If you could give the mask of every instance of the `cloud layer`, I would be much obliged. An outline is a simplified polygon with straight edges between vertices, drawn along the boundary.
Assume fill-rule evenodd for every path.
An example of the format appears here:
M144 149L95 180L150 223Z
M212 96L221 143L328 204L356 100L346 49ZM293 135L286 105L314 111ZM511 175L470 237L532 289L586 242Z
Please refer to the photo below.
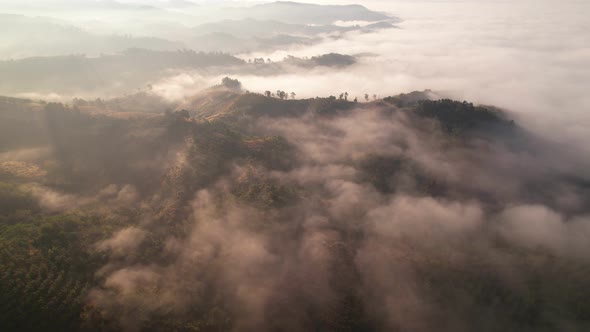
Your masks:
M299 75L295 73L277 77L262 78L254 76L242 77L246 87L256 91L282 89L296 91L299 96L313 97L340 93L345 91L360 98L366 93L382 96L416 90L430 89L443 92L450 97L503 107L520 114L530 127L557 140L574 144L588 154L587 140L590 136L590 101L586 89L590 79L589 23L585 16L590 5L582 1L479 1L391 2L375 4L377 8L386 10L403 19L399 29L385 30L375 34L353 34L315 46L276 52L272 54L254 54L279 60L287 54L299 56L336 52L354 54L369 52L377 56L364 58L361 65L343 71L333 72L321 71Z
M443 133L435 123L404 112L388 113L364 108L339 116L319 117L309 114L297 119L262 119L256 122L257 131L285 137L297 150L297 161L292 169L251 171L261 166L235 164L233 171L194 193L189 203L184 235L163 234L163 250L157 255L141 259L142 242L161 227L151 222L135 228L125 229L97 246L112 258L99 274L104 286L93 290L88 300L130 332L139 330L153 319L163 315L178 320L211 317L216 309L229 317L222 329L237 331L270 330L287 327L297 332L311 329L364 328L371 330L468 331L485 325L487 317L495 315L507 330L515 330L522 324L507 314L528 300L526 281L554 268L552 264L587 264L589 258L590 219L583 213L555 204L558 186L549 179L543 154L522 160L519 151L495 148L496 142L472 138L462 143ZM236 194L236 184L252 190L285 186L296 189L298 198L283 208L262 208ZM494 294L505 291L515 298L503 308L485 304L488 286ZM529 195L530 183L547 186L548 197ZM558 327L574 324L540 313L548 323ZM383 161L388 175L375 181L365 176L378 176ZM518 168L524 162L528 170Z

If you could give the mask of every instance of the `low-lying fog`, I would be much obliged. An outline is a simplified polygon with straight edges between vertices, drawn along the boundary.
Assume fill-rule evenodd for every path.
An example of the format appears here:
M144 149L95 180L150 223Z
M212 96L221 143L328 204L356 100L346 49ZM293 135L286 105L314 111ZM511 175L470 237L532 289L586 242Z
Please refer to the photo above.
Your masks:
M590 144L590 26L588 1L358 1L376 12L360 7L316 7L286 2L257 7L225 9L255 2L159 0L107 1L0 1L0 267L0 325L7 331L360 331L589 331L590 322ZM459 100L424 100L432 96Z
M590 11L590 2L581 1L380 1L372 3L376 9L389 11L402 19L398 29L383 30L374 34L350 33L345 38L329 41L315 46L274 52L270 54L249 54L242 57L260 57L280 59L289 54L297 56L335 52L351 54L371 52L375 57L364 57L360 65L341 71L320 71L304 75L290 74L278 77L258 77L253 75L241 78L245 85L254 91L276 88L294 90L301 96L322 96L346 91L360 98L366 93L384 96L397 92L428 89L443 92L454 98L499 106L523 114L527 124L562 141L571 142L590 152L590 145L585 144L590 136L590 95L587 91L590 80L590 23L587 16Z
M334 95L345 92L362 100L365 94L382 97L408 91L430 89L452 98L501 107L523 116L520 121L534 130L563 143L574 145L590 153L590 146L585 144L590 136L590 96L587 92L590 75L590 23L586 15L590 12L590 2L576 0L554 1L495 1L489 0L467 1L357 1L369 9L384 12L402 21L394 23L397 28L368 31L333 32L334 27L348 28L352 22L362 27L366 21L338 21L318 34L301 37L302 29L314 20L298 14L288 17L281 10L267 9L277 17L264 16L265 11L240 11L239 7L262 3L258 1L164 1L76 2L55 0L48 3L4 1L0 5L0 12L27 15L29 20L42 19L57 24L71 24L81 29L68 32L83 40L92 40L90 48L97 53L100 47L113 51L128 45L165 50L175 50L182 46L227 49L228 45L242 43L233 50L257 48L257 52L237 52L237 56L245 60L260 58L279 61L288 56L308 57L330 53L360 55L356 65L342 69L326 68L283 70L271 75L251 70L224 69L212 71L190 70L160 73L157 77L123 73L123 77L136 78L131 85L116 81L108 89L81 91L74 95L57 91L22 91L16 96L67 101L74 97L96 98L132 93L149 85L154 87L154 92L168 99L181 100L210 85L227 75L237 76L248 90L258 92L282 90L295 91L299 98ZM249 19L266 20L254 28L240 21L227 31L235 34L242 24L245 35L237 39L231 34L215 35L220 26L199 25L208 22L224 25L225 19ZM269 30L278 23L274 19L298 25L280 25L294 38L282 44L268 34L268 39L261 40L255 31ZM24 46L20 39L11 43L18 46L19 54L45 54L34 45L38 40ZM11 54L9 41L0 55L4 59ZM343 4L342 0L324 0L320 4ZM11 40L15 33L4 32L0 39ZM200 31L209 33L196 39L192 35ZM215 38L228 38L214 47ZM105 81L108 73L99 72L100 80Z

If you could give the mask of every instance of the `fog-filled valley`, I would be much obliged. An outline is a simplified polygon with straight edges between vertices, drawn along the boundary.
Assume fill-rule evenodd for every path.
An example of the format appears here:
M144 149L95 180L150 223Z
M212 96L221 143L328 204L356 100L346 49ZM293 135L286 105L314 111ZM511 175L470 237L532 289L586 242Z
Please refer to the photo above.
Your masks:
M0 329L4 331L577 331L590 328L590 112L590 29L586 18L590 5L580 1L360 1L356 4L318 0L317 4L288 2L148 0L124 1L0 0Z

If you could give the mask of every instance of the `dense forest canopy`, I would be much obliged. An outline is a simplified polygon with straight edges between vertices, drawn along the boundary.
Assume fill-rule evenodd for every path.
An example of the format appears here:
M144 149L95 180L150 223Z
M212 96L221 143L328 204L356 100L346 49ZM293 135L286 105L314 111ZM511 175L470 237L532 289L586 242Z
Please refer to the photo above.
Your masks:
M3 127L0 152L0 226L2 265L1 322L11 330L171 330L188 331L273 329L434 330L442 324L466 331L485 325L491 314L507 330L552 331L566 320L580 328L587 326L590 309L583 290L588 288L587 241L569 239L570 232L584 231L588 224L590 181L547 161L547 148L499 110L451 100L429 100L430 91L399 95L373 101L356 102L337 98L287 99L242 91L240 82L227 76L221 85L195 96L191 104L208 106L130 117L90 114L67 105L5 98L0 106ZM408 321L406 316L390 316L390 306L407 306L410 301L421 301L403 310L422 319ZM524 228L530 221L537 224L533 229Z

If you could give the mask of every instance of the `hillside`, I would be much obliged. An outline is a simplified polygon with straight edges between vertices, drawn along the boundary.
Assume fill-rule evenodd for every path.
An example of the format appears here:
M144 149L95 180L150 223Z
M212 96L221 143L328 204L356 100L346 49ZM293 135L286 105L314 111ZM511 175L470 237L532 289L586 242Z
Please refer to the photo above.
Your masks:
M0 14L0 31L11 31L10 36L5 36L0 47L0 60L17 59L44 56L57 56L73 54L86 54L90 56L97 56L104 53L115 53L124 51L131 48L141 48L159 51L173 51L185 48L185 44L160 38L148 36L133 37L128 34L99 34L87 31L63 20L59 20L41 17L30 17L22 15ZM23 47L22 41L26 41L26 47Z
M323 40L322 34L342 34L353 31L372 32L392 28L399 20L393 17L357 5L343 6L329 6L290 2L280 2L241 7L213 6L198 6L192 2L149 1L145 3L135 3L111 1L95 1L82 5L75 1L55 2L48 4L22 1L22 3L6 4L7 13L0 13L0 30L11 31L10 35L5 35L0 46L0 60L85 54L91 57L122 52L128 49L138 48L156 51L173 51L188 48L203 52L227 52L232 54L276 49L280 47L316 44ZM365 26L340 26L333 23L339 21L354 21L370 23Z
M143 89L148 83L158 80L168 75L172 70L203 70L207 68L238 66L243 65L244 61L230 55L219 53L206 53L187 50L182 50L171 52L163 52L138 49L129 49L124 52L96 57L89 57L82 55L31 58L9 61L0 61L0 69L5 79L0 82L0 91L9 94L16 94L25 92L48 93L59 93L70 95L78 93L95 94L106 89L118 88L128 92L139 88Z
M314 56L310 58L300 58L289 56L282 61L269 62L263 58L246 61L226 53L214 52L209 53L190 50L179 50L171 52L140 49L131 49L115 54L104 54L98 57L91 57L83 55L26 58L17 60L0 61L0 70L3 74L4 80L0 81L0 92L9 95L57 95L69 99L81 96L127 95L143 92L150 92L153 85L173 79L176 75L193 76L204 79L222 74L253 74L261 76L279 75L295 71L311 70L315 68L343 68L357 64L358 58L354 56L333 53Z
M0 266L0 324L10 330L127 331L330 330L370 331L405 330L475 330L491 318L506 331L552 331L566 319L579 331L588 327L590 266L578 253L588 245L582 241L561 242L527 230L527 221L557 230L556 237L582 228L590 206L590 180L547 160L557 156L550 147L515 124L506 112L453 100L431 100L431 91L403 94L369 102L353 102L343 98L281 99L219 86L197 94L174 110L149 111L150 116L121 117L98 110L121 104L121 112L141 109L132 105L148 95L97 104L79 102L74 106L11 98L0 98ZM428 306L409 306L408 313L429 318L415 321L386 315L388 305L400 306L416 300ZM424 312L424 308L445 312L445 316ZM563 199L566 191L578 200Z

